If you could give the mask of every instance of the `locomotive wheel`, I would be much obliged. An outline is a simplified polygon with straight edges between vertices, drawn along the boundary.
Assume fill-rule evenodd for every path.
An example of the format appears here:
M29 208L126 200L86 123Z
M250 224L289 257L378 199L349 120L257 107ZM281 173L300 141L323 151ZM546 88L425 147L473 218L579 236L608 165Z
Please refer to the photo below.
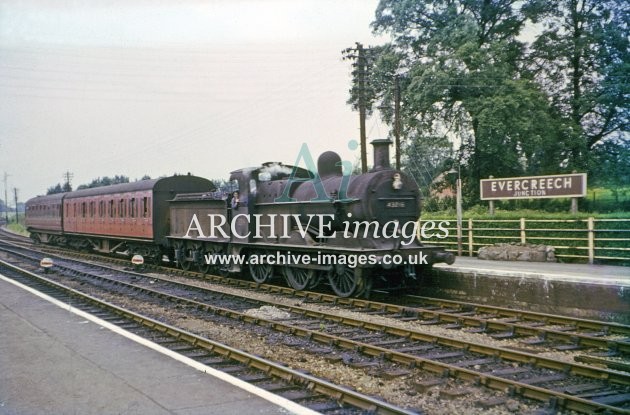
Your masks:
M262 284L270 280L273 276L273 266L269 264L252 264L248 265L250 275L255 282Z
M200 272L205 275L210 273L212 269L212 265L207 264L204 260L202 263L197 264L197 265L199 272Z
M178 267L185 271L189 271L191 267L192 263L185 258L191 254L190 250L186 249L179 245L178 244L175 248L176 251L179 251L179 255L176 256L177 260L177 267ZM169 261L171 259L170 255L169 257Z
M328 274L328 280L334 292L341 297L359 296L363 295L365 296L369 295L369 288L367 283L367 279L364 274L364 270L359 268L353 269L345 265L336 265Z
M180 263L180 268L185 271L189 271L191 267L192 264L193 263L187 260L182 260Z
M310 286L311 282L315 277L316 272L312 269L294 268L287 266L283 267L283 273L288 283L293 289L298 290L303 290Z
M222 248L217 246L211 246L209 250L204 253L202 263L198 265L200 271L204 274L214 273L226 277L229 273L229 265L225 264L215 263L214 265L206 263L205 257L208 256L222 255L224 252Z
M313 289L317 286L318 286L321 281L326 277L326 272L324 271L315 271L313 276L309 281L308 285L305 289Z

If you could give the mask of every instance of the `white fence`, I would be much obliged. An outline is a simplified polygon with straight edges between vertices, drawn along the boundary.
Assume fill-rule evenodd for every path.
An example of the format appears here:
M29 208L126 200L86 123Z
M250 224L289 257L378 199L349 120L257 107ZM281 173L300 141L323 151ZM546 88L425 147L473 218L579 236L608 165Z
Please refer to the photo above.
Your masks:
M603 262L630 265L630 219L597 219L593 218L569 220L543 219L521 219L496 220L466 219L462 222L462 247L463 255L473 256L478 253L479 248L497 243L507 243L514 242L552 245L556 248L556 257L578 262L587 262L591 264L597 262ZM452 219L447 219L450 223L448 237L443 239L432 238L422 241L426 243L446 246L449 251L457 251L458 246L456 220Z

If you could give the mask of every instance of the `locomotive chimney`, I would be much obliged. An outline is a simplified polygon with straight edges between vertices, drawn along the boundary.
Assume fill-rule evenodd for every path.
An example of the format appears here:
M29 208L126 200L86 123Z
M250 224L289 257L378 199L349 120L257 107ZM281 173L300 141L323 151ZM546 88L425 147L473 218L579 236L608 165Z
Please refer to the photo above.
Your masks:
M390 164L389 147L392 143L392 141L388 139L376 139L371 142L373 146L374 161L374 165L372 171L374 171L386 169L390 169Z

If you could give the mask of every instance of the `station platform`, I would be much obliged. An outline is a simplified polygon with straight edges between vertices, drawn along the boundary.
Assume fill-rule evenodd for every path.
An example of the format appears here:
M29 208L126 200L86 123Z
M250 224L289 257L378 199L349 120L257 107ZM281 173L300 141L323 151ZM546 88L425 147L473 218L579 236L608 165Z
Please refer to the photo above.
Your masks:
M535 311L612 321L630 325L630 267L602 265L532 262L518 261L494 261L468 257L457 257L453 265L435 264L433 275L426 283L426 289L422 294L477 303L490 302L512 308L525 308Z
M25 414L173 414L183 415L202 414L314 414L310 410L251 385L245 390L237 384L220 379L139 343L124 335L110 330L96 320L74 313L71 307L62 308L35 294L17 286L0 274L0 415Z

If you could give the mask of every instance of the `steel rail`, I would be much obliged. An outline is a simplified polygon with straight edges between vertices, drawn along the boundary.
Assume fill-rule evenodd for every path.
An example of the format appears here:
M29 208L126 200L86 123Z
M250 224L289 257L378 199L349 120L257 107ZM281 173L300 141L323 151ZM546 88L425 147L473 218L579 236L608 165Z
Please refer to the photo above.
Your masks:
M562 316L530 311L519 310L481 304L439 299L421 296L407 295L406 297L443 308L461 308L482 313L496 314L501 317L514 318L538 322L543 322L547 324L570 325L574 326L579 329L604 331L610 334L616 334L630 336L630 326L612 322L606 322Z
M575 318L471 303L408 295L406 298L417 299L440 308L439 310L420 307L387 303L362 299L338 297L334 295L295 290L291 288L234 279L212 275L205 275L204 278L212 282L251 289L270 293L300 297L314 301L387 314L391 317L401 316L410 317L416 316L418 320L434 320L434 324L455 324L475 328L481 331L492 330L511 334L512 337L521 336L539 337L542 341L555 340L574 346L592 347L630 354L630 342L619 339L608 339L600 337L601 334L630 335L630 326L614 323ZM531 323L541 323L545 325L556 325L569 326L578 330L589 330L597 332L597 336L564 330L556 330L532 325ZM171 273L187 276L204 274L161 267ZM469 312L480 314L490 314L492 317L481 317L463 314ZM509 318L521 320L517 322L492 320L498 318ZM121 263L120 259L104 257L112 262ZM79 254L90 258L92 254Z
M624 409L592 401L563 393L449 364L337 336L276 321L248 315L244 313L181 297L175 296L132 284L99 276L91 276L96 279L152 295L158 298L172 301L178 304L185 304L202 311L273 329L277 331L306 338L320 343L358 351L370 356L382 358L393 362L423 369L435 373L444 374L499 390L510 390L523 397L546 401L554 400L563 408L585 412L607 410L616 413L628 413ZM345 324L355 323L357 327L384 332L388 334L457 348L472 352L559 371L566 374L583 376L598 380L604 380L622 385L630 385L630 376L611 371L568 362L560 362L556 360L544 358L531 354L466 342L450 338L426 334L352 319L342 318ZM136 274L141 277L152 278L145 275ZM339 316L328 316L339 320ZM86 274L86 271L73 271Z
M296 383L304 386L311 391L323 394L340 402L377 414L390 414L411 415L416 413L332 383L314 376L297 371L260 357L186 331L89 295L18 267L1 260L0 265L37 281L49 287L60 290L74 297L79 298L104 309L111 311L120 316L131 320L146 327L168 335L197 347L205 349L209 352L217 354L244 364L253 369L260 370L267 374L291 383Z

